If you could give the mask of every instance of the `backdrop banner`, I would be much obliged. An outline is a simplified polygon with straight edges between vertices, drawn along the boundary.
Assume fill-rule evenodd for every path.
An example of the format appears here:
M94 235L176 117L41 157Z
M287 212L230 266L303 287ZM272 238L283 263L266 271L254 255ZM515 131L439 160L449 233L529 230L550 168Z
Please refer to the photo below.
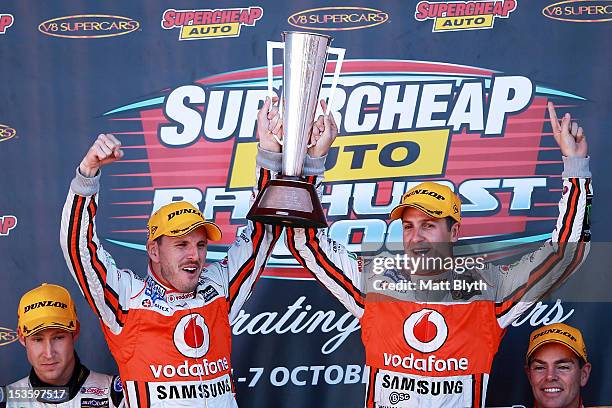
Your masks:
M82 361L94 371L118 372L97 321L67 269L59 245L60 213L76 166L99 133L113 133L124 144L125 158L103 169L97 223L99 239L120 266L143 276L146 272L146 222L152 211L178 198L191 201L222 228L224 241L208 247L208 262L223 260L228 246L245 226L255 171L257 113L267 94L266 41L280 41L283 30L307 31L333 36L332 46L347 49L331 110L339 126L339 136L327 156L323 202L331 237L359 255L364 245L381 252L402 241L402 221L389 222L389 213L408 189L425 179L445 183L461 196L463 220L457 254L514 249L515 245L549 240L557 218L561 187L562 160L549 123L547 101L554 101L559 115L569 112L586 131L593 177L592 250L586 262L562 288L535 305L508 329L495 359L488 389L487 406L531 406L533 402L523 366L530 331L539 325L562 321L582 329L594 370L583 392L585 406L612 405L612 299L609 280L611 218L602 211L612 200L608 178L612 173L612 160L603 157L612 150L611 77L612 0L380 1L275 1L271 0L99 2L59 0L51 2L4 0L0 6L0 54L4 62L0 90L0 248L2 279L0 296L0 385L25 377L30 367L16 333L18 300L23 293L45 281L66 286L74 297L83 327L76 346ZM232 365L240 407L360 407L365 397L364 356L359 323L309 272L298 266L281 239L244 309L233 322ZM275 94L282 94L282 59L279 51L273 69ZM328 95L336 62L330 57L320 96Z

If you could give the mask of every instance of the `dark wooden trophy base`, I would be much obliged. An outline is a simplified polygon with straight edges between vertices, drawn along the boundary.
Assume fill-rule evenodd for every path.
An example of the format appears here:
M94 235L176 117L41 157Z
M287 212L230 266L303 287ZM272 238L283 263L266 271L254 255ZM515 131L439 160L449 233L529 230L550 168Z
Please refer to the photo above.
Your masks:
M314 185L298 177L280 176L279 178L270 180L260 192L248 214L247 219L268 224L298 227L307 227L326 228L327 224L322 207L317 195Z

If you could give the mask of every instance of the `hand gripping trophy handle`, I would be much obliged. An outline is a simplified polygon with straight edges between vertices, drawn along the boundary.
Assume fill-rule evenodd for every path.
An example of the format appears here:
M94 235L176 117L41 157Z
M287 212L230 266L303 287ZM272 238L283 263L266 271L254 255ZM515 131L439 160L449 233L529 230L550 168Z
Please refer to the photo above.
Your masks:
M273 89L274 74L273 53L275 49L283 49L283 83L279 112L283 121L283 140L276 139L282 146L282 174L278 179L272 180L262 189L247 217L254 221L303 227L326 227L327 223L314 187L301 177L317 108L328 55L333 53L337 58L328 99L326 115L330 113L345 53L345 49L329 47L332 38L325 35L300 32L282 32L283 42L267 42L267 58L268 94L271 98L275 95Z

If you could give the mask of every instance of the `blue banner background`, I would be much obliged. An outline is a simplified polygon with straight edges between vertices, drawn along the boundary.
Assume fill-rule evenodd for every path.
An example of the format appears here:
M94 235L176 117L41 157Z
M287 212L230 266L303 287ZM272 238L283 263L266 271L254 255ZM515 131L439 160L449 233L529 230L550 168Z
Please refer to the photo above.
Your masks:
M175 88L215 74L265 65L265 41L279 39L282 30L296 29L287 23L287 17L298 11L327 6L373 7L369 2L273 1L196 2L179 1L113 2L98 3L82 1L2 1L0 14L13 14L14 22L0 37L3 84L0 88L0 122L15 129L18 136L0 143L1 182L0 216L13 215L19 220L15 228L0 238L2 285L0 300L0 327L15 329L17 321L16 310L20 295L44 281L66 285L75 298L83 325L77 348L82 360L93 370L111 373L117 371L97 323L68 273L58 243L60 214L68 186L77 165L96 136L109 128L109 120L100 115L116 107L145 99L159 90ZM586 23L565 22L546 18L541 10L552 1L520 2L507 19L497 18L492 29L432 33L433 21L418 22L414 17L416 1L384 1L373 6L389 15L388 21L375 27L346 31L322 31L334 37L334 45L344 47L351 59L394 59L442 62L474 66L528 77L538 83L585 97L586 101L571 110L585 128L589 143L596 194L592 226L594 241L606 241L612 222L603 210L612 197L607 177L612 173L612 164L607 155L612 149L609 136L612 82L610 73L612 22ZM361 406L364 389L362 383L329 385L322 381L312 386L312 376L303 374L309 385L271 385L270 374L275 367L322 366L362 366L364 355L358 331L352 334L333 354L321 354L321 346L334 334L317 331L311 334L257 335L242 334L234 337L232 361L236 376L247 380L236 384L240 407L283 406L303 407L322 406ZM567 322L582 328L594 368L584 394L587 405L612 405L612 347L609 340L612 305L603 302L563 303L564 311L575 310ZM163 30L160 26L162 13L169 8L181 9L245 7L258 5L264 9L263 17L252 27L243 26L239 37L178 42L178 30ZM508 330L492 367L487 406L531 405L530 391L522 366L530 324ZM262 279L245 308L246 313L283 312L302 295L314 310L333 310L339 317L347 312L315 282ZM141 27L132 33L108 38L83 39L50 37L37 30L40 23L53 18L81 14L103 14L125 16L138 21ZM17 341L0 346L0 383L10 382L27 375L28 365L23 347ZM120 266L145 273L145 255L113 244L105 244ZM101 182L100 221L112 210L105 198L119 194L104 189L110 185L108 173ZM253 367L264 367L264 374L255 386L249 387ZM111 236L111 228L102 223L98 225L100 237ZM589 259L580 273L588 274L593 265Z

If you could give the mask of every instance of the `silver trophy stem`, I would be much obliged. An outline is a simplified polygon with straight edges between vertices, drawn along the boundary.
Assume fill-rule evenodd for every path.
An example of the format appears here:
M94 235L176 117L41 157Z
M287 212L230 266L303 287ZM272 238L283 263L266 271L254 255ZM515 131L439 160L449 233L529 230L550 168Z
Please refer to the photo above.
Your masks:
M324 75L327 58L327 50L332 38L324 35L296 32L283 32L284 50L282 111L283 113L283 151L282 174L286 176L301 176L307 147L310 138L318 101L318 97Z
M268 78L268 94L273 97L273 49L283 49L283 92L279 109L283 122L283 140L276 139L282 144L282 176L268 181L258 195L247 216L249 220L276 225L288 225L298 227L322 228L327 226L323 209L317 195L314 185L301 178L318 103L319 94L325 71L328 54L337 55L336 66L329 97L328 108L325 114L329 114L344 55L343 49L329 47L331 37L324 35L299 32L282 32L283 42L267 42Z

